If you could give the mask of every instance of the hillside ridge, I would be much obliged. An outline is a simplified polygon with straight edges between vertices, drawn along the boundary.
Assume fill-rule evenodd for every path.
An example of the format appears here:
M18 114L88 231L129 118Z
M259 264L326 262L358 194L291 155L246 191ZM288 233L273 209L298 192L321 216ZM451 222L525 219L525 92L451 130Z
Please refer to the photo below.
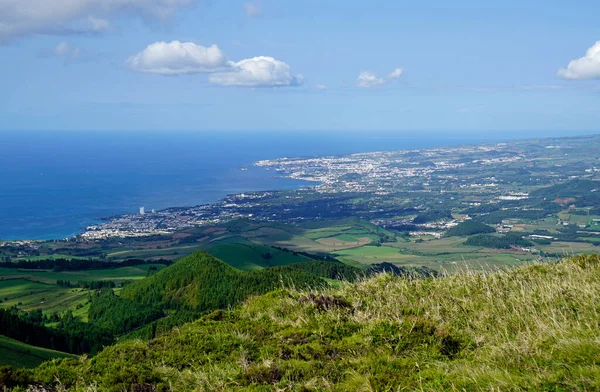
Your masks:
M241 271L216 258L206 251L198 251L182 259L152 276L126 286L122 291L121 296L141 304L157 306L169 309L185 309L199 311L204 311L225 308L241 301L250 295L265 293L278 287L283 283L305 287L323 286L327 282L316 276L290 267L274 267L262 270L248 271Z
M344 283L335 288L303 290L288 288L253 297L231 310L219 310L150 341L131 340L108 347L94 358L80 360L56 360L43 364L30 374L31 382L62 385L73 390L83 390L93 384L101 390L116 391L146 387L161 391L192 390L383 390L600 390L600 345L597 336L600 295L600 257L583 255L553 264L539 264L490 273L464 271L458 275L440 278L414 279L383 274L353 283Z

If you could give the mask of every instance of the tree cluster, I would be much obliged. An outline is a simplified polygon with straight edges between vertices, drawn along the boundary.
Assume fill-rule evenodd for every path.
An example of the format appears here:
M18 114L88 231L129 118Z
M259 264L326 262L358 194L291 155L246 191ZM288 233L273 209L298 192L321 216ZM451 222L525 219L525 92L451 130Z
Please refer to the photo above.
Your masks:
M472 246L478 246L497 249L509 249L513 247L528 247L534 245L531 241L524 239L520 233L508 233L502 236L496 236L480 234L468 238L464 243L465 245Z
M124 334L147 324L164 316L164 312L161 310L149 305L143 305L115 295L113 291L108 289L93 295L88 313L88 318L90 322L116 336Z
M57 272L64 271L74 271L91 270L110 269L150 264L157 264L170 265L172 261L163 259L155 260L131 259L127 259L120 262L110 262L93 259L65 259L60 258L56 259L50 259L30 261L24 260L19 260L15 262L4 262L0 263L0 268L31 269L53 270Z
M484 234L493 233L497 231L492 227L480 222L472 220L468 220L458 224L458 225L449 229L446 233L447 236L468 236L478 234Z
M41 309L27 313L14 308L9 309L0 309L0 334L25 343L32 345L75 354L94 353L98 351L105 345L111 344L113 340L111 334L92 324L83 322L68 312L58 319L58 325L54 328L47 327L43 324L54 320L41 315Z
M434 209L429 210L421 212L413 219L413 224L422 224L426 223L440 220L445 219L453 219L452 215L450 210Z

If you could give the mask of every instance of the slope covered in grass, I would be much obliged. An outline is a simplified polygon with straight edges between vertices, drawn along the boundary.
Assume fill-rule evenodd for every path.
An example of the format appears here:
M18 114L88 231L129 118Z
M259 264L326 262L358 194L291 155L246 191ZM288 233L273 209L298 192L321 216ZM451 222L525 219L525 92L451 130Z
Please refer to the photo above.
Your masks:
M142 304L155 306L163 308L203 311L225 308L243 300L251 295L265 293L279 287L283 284L300 287L308 287L325 286L325 281L314 275L293 268L279 267L250 271L241 271L230 266L204 251L199 251L184 258L157 273L151 277L128 285L121 292L122 297Z
M42 365L31 374L37 382L55 384L58 380L68 388L83 390L93 384L100 390L135 390L149 384L159 390L253 390L260 391L283 390L392 391L401 390L495 390L600 390L600 342L598 335L600 316L600 259L596 256L565 260L557 264L541 264L488 274L467 272L450 277L414 280L384 275L330 289L308 291L280 290L250 299L231 311L218 311L151 341L128 341L107 348L94 358L81 361L59 360Z
M33 367L37 366L43 362L53 358L71 357L70 354L34 346L0 335L0 366L9 365L16 368L27 367Z
M231 266L243 270L254 270L278 266L282 266L312 260L305 256L264 245L250 244L218 244L206 250L215 257L225 262Z

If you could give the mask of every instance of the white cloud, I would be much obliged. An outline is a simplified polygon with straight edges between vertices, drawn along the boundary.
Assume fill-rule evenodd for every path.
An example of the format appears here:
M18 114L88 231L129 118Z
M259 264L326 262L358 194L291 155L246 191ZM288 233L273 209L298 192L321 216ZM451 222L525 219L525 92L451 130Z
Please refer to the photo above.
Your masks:
M392 80L401 77L404 72L402 68L396 68L385 77L378 77L374 72L368 71L362 71L359 75L356 82L358 87L364 88L368 88L382 85L386 84Z
M243 6L246 16L250 18L258 17L262 15L262 2L258 1L247 1L249 2L245 2Z
M323 84L317 84L316 87L316 89L322 91L327 89L327 86Z
M392 72L388 74L388 79L395 79L401 77L404 72L405 71L401 68L397 68L392 71Z
M130 69L135 71L161 74L166 75L201 73L207 73L221 71L231 68L230 64L227 60L225 55L216 44L209 47L204 47L191 42L185 42L173 41L169 43L165 42L156 42L148 46L141 52L130 57L126 63Z
M302 75L292 75L289 65L272 57L260 56L242 60L238 62L228 61L224 52L216 45L208 47L201 46L191 42L171 41L173 42L156 42L147 46L143 51L132 56L126 61L126 65L133 71L170 75L192 74L199 73L210 73L209 82L217 85L228 86L263 87L296 86L302 84Z
M384 84L385 80L382 78L378 78L374 72L368 71L362 71L359 75L357 79L357 86L363 88L367 88L375 86Z
M52 55L63 58L67 61L72 60L79 58L81 54L81 50L78 48L73 46L67 42L63 41L56 46L52 51Z
M0 0L0 41L6 41L30 35L45 34L63 35L77 33L96 33L108 29L110 25L109 19L119 15L140 18L146 22L167 21L180 8L194 4L198 0Z
M303 81L302 75L293 76L290 69L289 65L271 57L261 56L242 60L236 63L230 62L231 71L217 73L209 75L209 82L220 85L227 86L266 87L271 87L292 86L301 85Z
M59 43L54 50L54 54L57 56L64 56L68 54L71 50L70 45L66 42L62 41L64 42Z
M558 76L565 79L600 79L600 41L598 41L590 48L589 48L585 56L581 58L570 61L567 67L559 69Z

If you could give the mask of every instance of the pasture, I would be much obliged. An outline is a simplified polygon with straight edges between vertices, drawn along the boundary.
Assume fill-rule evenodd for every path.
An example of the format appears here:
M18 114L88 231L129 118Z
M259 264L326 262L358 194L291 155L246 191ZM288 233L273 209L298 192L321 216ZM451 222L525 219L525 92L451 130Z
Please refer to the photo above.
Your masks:
M29 345L12 339L2 335L0 335L0 366L7 365L17 368L30 368L38 366L41 363L54 358L68 358L66 357L76 358L73 355L57 351L52 350Z
M237 244L219 244L207 249L207 251L217 258L236 268L243 270L254 270L303 262L312 260L305 256L291 253L263 245Z
M462 245L466 238L452 237L437 239L433 237L422 242L400 240L394 243L386 243L381 246L364 246L338 251L334 253L340 260L350 264L374 264L386 262L401 266L424 266L452 273L458 269L489 270L505 267L510 267L535 261L537 256L529 253L509 250L496 250L474 247L469 247Z
M74 285L81 281L112 281L118 284L127 281L136 280L145 277L149 268L154 266L158 269L165 268L163 264L149 264L132 267L124 267L112 269L77 271L69 271L57 272L49 270L31 270L0 268L0 307L7 307L16 306L22 310L29 311L40 308L44 313L63 312L69 310L77 310L82 319L86 318L85 312L80 310L87 302L88 290L75 287L62 287L57 285L57 280L69 281Z

